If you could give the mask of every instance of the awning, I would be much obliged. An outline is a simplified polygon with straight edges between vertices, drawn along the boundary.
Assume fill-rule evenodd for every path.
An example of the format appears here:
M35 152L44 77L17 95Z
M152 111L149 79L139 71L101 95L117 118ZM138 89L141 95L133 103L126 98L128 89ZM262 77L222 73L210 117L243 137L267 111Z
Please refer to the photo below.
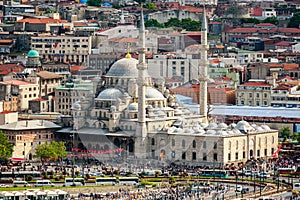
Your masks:
M11 161L17 161L15 162L19 161L23 161L25 159L23 158L10 158Z

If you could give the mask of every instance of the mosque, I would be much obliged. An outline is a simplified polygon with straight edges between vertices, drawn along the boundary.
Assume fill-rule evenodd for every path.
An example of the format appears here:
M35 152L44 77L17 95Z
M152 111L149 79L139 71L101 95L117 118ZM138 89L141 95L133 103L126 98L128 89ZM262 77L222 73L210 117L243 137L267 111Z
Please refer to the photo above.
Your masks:
M207 70L208 66L207 53L208 49L207 40L207 25L206 14L204 9L201 31L201 39L199 77L201 91L200 96L200 114L193 113L188 108L182 107L175 101L175 96L166 89L163 84L155 88L147 71L147 66L145 58L145 30L143 13L141 13L141 24L139 34L139 42L140 46L138 59L131 58L130 54L114 63L101 81L101 86L96 96L92 94L84 97L72 106L73 126L72 133L79 142L77 149L84 148L93 153L96 158L102 161L120 157L126 160L141 163L152 161L198 165L223 165L229 163L245 162L251 158L271 158L278 148L278 131L270 129L267 125L254 125L242 120L236 124L230 124L209 122L207 114L207 82L209 78Z

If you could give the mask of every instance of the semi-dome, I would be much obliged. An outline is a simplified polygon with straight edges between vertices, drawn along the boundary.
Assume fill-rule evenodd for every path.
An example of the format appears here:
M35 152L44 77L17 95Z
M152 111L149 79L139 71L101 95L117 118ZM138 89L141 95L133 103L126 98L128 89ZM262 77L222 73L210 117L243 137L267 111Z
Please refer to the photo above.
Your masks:
M138 60L133 58L123 58L119 60L112 65L106 76L109 77L138 77L138 72L137 68Z
M162 93L157 90L153 88L147 87L149 88L146 88L145 96L147 100L165 100L165 98Z
M38 51L34 50L31 50L29 51L27 56L30 57L39 57L39 55Z
M108 88L110 89L106 89L101 92L100 93L95 100L110 101L115 101L123 96L123 94L120 90L113 88Z

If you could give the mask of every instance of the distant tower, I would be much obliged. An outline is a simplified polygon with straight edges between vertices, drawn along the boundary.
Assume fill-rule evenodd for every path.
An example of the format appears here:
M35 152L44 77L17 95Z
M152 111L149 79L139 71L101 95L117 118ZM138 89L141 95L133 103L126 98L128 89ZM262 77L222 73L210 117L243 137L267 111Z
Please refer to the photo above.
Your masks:
M141 11L140 21L139 38L139 42L140 48L138 49L139 55L137 68L138 70L138 121L136 130L136 134L138 137L138 143L136 147L138 151L135 152L142 154L138 157L146 157L146 149L145 140L147 136L146 119L146 106L145 102L146 98L145 96L145 92L147 84L146 76L147 70L147 66L145 58L146 49L145 46L145 30L144 21L143 8Z
M206 124L208 122L207 117L207 104L208 100L207 99L208 95L207 94L207 81L209 80L208 71L208 65L207 52L209 48L208 44L207 43L207 21L206 16L205 5L204 3L203 10L202 22L201 33L201 45L200 50L201 56L199 64L199 73L200 91L200 95L199 93L200 99L200 115L204 116Z

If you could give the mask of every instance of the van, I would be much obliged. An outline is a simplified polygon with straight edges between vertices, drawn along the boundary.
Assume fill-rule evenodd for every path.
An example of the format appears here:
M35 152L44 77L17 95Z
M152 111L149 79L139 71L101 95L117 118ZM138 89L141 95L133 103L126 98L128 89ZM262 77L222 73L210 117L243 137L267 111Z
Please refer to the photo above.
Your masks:
M37 180L35 185L36 187L45 186L52 186L52 187L56 185L49 180Z
M31 186L28 182L24 181L13 181L13 186L16 187L30 187Z

